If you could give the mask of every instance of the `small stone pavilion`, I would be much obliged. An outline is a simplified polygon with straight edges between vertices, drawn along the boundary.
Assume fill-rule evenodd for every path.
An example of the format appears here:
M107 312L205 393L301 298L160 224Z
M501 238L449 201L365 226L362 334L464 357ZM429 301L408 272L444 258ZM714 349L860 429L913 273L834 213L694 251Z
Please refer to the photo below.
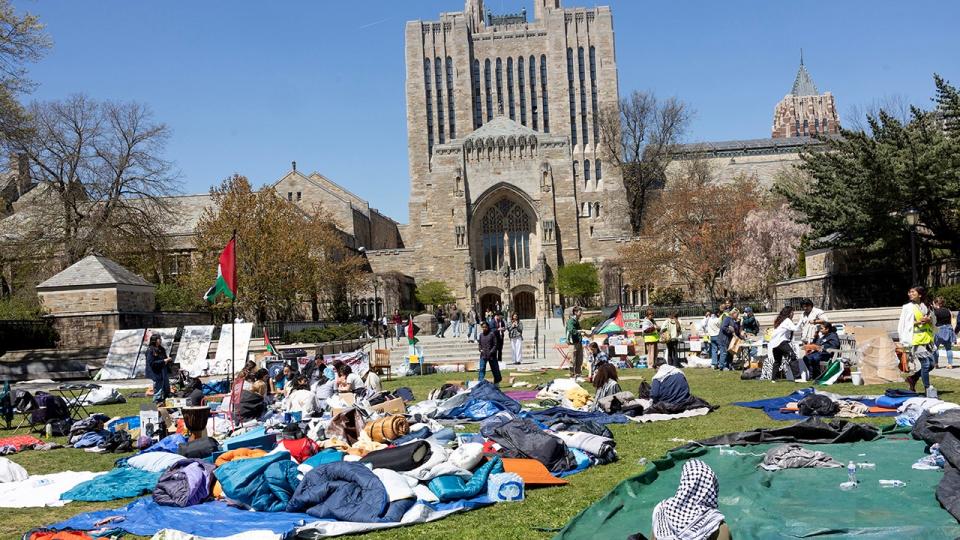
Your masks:
M126 327L123 323L124 315L141 315L152 313L155 308L155 289L154 285L111 260L101 256L90 255L37 286L37 291L41 304L47 312L60 336L60 348L108 347L116 330Z

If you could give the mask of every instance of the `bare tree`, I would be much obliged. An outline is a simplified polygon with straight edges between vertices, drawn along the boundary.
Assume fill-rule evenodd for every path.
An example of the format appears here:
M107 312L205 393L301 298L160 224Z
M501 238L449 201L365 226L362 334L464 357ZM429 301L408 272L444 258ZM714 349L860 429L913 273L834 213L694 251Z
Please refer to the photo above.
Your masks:
M43 30L43 26L35 16L28 14L18 17L8 0L0 0L0 140L8 137L20 135L26 120L23 110L17 100L19 95L30 90L34 86L26 76L26 65L39 60L52 43Z
M163 221L168 207L162 197L174 193L178 185L171 163L161 158L170 132L166 125L154 121L148 107L137 103L99 102L82 95L75 95L63 101L35 102L29 106L29 134L12 141L13 150L28 157L31 179L39 184L30 193L31 203L20 212L18 238L22 244L36 250L49 247L48 256L56 256L68 265L93 252L108 254L129 250L133 245L145 250L163 238ZM40 251L34 251L33 257L42 256Z
M639 230L653 190L664 185L666 178L666 170L675 147L688 128L691 114L686 104L674 97L660 100L652 93L634 91L627 97L620 100L619 107L609 106L599 112L600 139L608 157L621 172L629 199L631 223L635 232Z

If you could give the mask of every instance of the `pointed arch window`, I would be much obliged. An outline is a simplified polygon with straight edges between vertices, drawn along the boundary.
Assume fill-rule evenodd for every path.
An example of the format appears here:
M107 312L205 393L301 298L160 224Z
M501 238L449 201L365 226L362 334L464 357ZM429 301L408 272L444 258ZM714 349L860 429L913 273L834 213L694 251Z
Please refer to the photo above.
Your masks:
M599 140L598 126L598 110L599 112L598 101L597 74L596 65L596 52L594 46L590 46L589 51L590 74L591 90L593 126L593 134L595 143Z
M531 106L530 110L531 114L531 123L532 129L537 130L538 128L538 119L537 115L538 107L536 88L536 63L535 56L531 55L529 58L529 78L530 100Z
M451 57L447 56L446 59L446 78L447 98L448 112L449 136L451 140L456 137L455 118L454 88L453 75L453 62Z
M577 59L578 63L578 72L580 99L580 117L581 123L582 141L584 145L588 144L587 108L586 107L585 66L584 48L579 46Z
M493 116L492 96L491 79L491 61L486 58L484 65L485 90L486 102L487 121L491 120Z
M520 123L525 126L527 125L526 116L526 97L525 80L524 59L522 56L517 59L517 84L519 105Z
M576 105L574 83L574 71L573 48L567 48L567 65L568 87L568 99L570 115L570 130L571 144L575 146L577 142L576 109Z
M514 98L514 65L512 57L508 57L506 65L507 69L507 95L509 114L511 120L516 120L516 110Z
M498 270L507 264L511 269L530 268L530 238L532 221L528 213L519 205L508 199L503 199L488 209L481 219L481 230L483 265L483 270Z
M503 88L503 67L501 58L496 58L496 65L495 75L497 98L497 114L503 114L503 103L504 99Z
M425 95L427 129L428 147L428 153L432 153L432 147L434 143L433 117L432 102L431 79L431 63L430 59L426 58L424 60L424 73Z
M546 55L541 55L540 60L540 79L541 91L542 105L543 133L550 133L548 98L547 85L547 68Z
M479 128L482 124L482 103L481 94L480 71L480 64L478 59L473 60L472 73L473 124L474 129Z
M444 117L444 104L442 87L443 75L443 66L442 61L439 57L435 59L435 66L434 75L435 83L436 107L438 134L438 140L439 144L444 144L445 140Z

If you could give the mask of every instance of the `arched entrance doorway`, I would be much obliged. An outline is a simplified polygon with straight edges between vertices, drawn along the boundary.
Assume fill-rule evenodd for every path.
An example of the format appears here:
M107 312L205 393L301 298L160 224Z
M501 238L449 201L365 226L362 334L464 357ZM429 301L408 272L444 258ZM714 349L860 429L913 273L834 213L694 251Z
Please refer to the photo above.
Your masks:
M536 305L534 293L527 291L521 291L514 294L512 306L515 313L522 319L532 319L536 317Z
M481 293L479 297L481 316L488 310L496 312L498 307L502 307L501 294L497 292L490 291L490 292Z

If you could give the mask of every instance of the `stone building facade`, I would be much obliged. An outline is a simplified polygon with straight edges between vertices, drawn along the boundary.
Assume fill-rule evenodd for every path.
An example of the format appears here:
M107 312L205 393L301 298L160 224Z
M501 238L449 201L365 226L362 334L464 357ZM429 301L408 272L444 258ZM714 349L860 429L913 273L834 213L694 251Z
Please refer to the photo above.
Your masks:
M549 284L558 267L569 262L596 261L615 256L615 240L629 234L622 178L607 162L596 121L602 109L619 106L612 15L609 8L561 8L559 0L535 0L532 21L524 11L503 16L485 12L483 0L466 0L464 12L442 13L439 21L413 21L406 23L406 94L411 192L408 223L403 235L403 244L416 254L413 262L404 252L371 254L374 270L410 271L417 280L443 280L453 289L461 307L502 305L526 317L541 316L560 300Z

